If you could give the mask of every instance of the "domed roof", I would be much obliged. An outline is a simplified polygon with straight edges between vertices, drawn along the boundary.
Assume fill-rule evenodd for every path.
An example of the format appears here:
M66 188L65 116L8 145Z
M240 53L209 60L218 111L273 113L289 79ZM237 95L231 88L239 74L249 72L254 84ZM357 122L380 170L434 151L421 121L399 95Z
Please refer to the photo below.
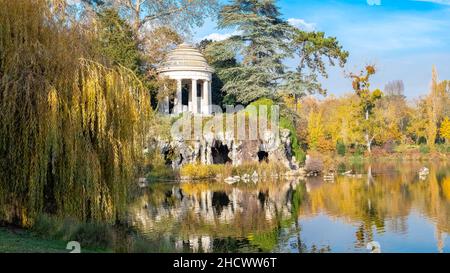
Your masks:
M178 46L173 51L169 52L166 58L159 68L157 72L182 71L195 71L214 72L213 68L210 67L202 53L196 48L188 44L183 43Z

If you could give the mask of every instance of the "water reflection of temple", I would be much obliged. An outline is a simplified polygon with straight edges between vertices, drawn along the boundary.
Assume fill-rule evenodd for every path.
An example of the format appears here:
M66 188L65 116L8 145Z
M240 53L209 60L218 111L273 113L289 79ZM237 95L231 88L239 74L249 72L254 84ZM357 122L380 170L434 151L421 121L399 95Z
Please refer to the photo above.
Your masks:
M206 183L173 185L160 190L165 194L160 194L160 198L154 199L154 194L146 194L133 205L130 212L130 219L131 225L136 226L141 230L149 232L162 232L170 230L179 234L178 238L175 238L175 246L177 250L182 250L189 246L192 251L210 252L212 243L210 233L218 233L230 236L244 238L256 230L269 230L275 226L277 219L289 217L292 209L290 199L293 191L299 181L286 181L244 188L234 187L226 185L215 185Z

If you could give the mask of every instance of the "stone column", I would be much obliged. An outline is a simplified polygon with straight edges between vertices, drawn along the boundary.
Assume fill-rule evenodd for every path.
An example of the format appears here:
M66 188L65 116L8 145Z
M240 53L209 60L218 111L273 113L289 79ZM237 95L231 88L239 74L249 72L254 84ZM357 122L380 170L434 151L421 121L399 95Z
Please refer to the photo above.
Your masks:
M166 114L170 114L170 107L169 98L167 95L164 99L164 113Z
M176 97L174 103L174 114L177 114L182 113L182 79L177 79L177 84Z
M192 79L192 85L191 102L192 106L191 110L194 114L198 113L198 107L197 90L197 81L196 79Z
M188 110L190 112L192 112L192 107L193 109L192 104L193 104L192 99L193 95L192 88L190 88L190 90L188 86Z
M202 114L204 114L208 115L209 113L209 95L210 97L209 90L209 82L205 80L203 82L203 88L202 93L203 95L201 103L202 110Z
M208 81L208 114L212 114L212 109L211 111L212 107L212 81Z

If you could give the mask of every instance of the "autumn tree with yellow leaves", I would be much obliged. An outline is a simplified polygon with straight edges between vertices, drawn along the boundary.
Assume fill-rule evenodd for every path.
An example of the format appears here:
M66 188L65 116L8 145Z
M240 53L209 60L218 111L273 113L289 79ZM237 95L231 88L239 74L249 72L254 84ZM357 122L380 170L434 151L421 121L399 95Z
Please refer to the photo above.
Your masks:
M446 142L450 143L450 120L447 116L442 123L440 129L440 134L446 141Z
M376 107L376 103L383 95L382 91L378 89L372 90L370 88L370 77L376 73L375 66L369 65L364 68L366 69L357 74L350 73L350 77L353 80L352 85L355 93L359 99L356 103L359 108L358 114L355 118L355 130L359 131L364 137L364 141L368 151L370 154L372 144L375 138L383 128L378 127L384 125L382 121L380 121L380 116L375 114Z
M441 127L445 117L450 112L449 87L448 81L439 82L438 77L437 69L433 66L432 74L432 79L429 93L425 98L419 99L416 105L416 108L412 110L411 120L408 126L408 131L415 137L416 141L420 141L421 138L425 139L429 147L434 150L436 142L439 136L443 137Z

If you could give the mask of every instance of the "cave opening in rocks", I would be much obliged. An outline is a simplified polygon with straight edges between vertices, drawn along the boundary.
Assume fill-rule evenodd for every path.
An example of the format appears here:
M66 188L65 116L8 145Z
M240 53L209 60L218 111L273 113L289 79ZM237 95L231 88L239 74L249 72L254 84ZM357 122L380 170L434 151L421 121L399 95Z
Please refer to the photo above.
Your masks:
M260 162L264 162L268 163L268 159L269 155L268 152L264 151L259 151L257 154L259 162L262 163Z
M165 163L166 166L170 166L172 164L173 152L172 150L168 149L164 151L163 154L164 159Z
M223 164L232 163L232 161L229 157L228 155L229 153L230 152L228 147L219 142L217 142L211 149L212 154L213 164Z
M180 154L179 159L178 165L181 165L183 162L184 158L182 154Z

